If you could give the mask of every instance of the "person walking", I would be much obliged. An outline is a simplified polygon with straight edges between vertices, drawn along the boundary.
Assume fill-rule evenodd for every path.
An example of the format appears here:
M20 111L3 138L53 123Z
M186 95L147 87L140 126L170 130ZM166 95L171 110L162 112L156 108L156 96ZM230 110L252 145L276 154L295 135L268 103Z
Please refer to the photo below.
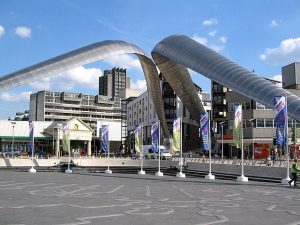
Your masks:
M291 184L294 180L294 186L297 186L296 181L297 183L297 174L299 171L299 169L297 167L297 159L294 159L294 163L292 165L291 169L292 179L288 182L291 187Z

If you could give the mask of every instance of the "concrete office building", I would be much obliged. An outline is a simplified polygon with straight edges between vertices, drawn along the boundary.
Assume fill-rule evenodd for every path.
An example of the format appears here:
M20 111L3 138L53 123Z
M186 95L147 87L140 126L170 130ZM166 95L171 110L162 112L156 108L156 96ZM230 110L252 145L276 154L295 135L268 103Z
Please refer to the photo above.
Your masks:
M99 147L99 139L97 136L97 122L101 121L114 122L121 124L121 99L117 97L113 97L98 95L89 95L78 93L58 92L40 91L30 96L30 119L34 121L51 121L62 122L74 117L80 118L84 122L90 126L94 130L93 134L92 151ZM119 141L116 145L120 145ZM121 130L120 135L121 137Z
M124 96L125 92L123 91L127 88L130 89L130 79L126 77L126 69L113 67L113 69L104 71L104 75L99 77L99 95L104 95L106 96L119 97L123 99L127 96Z
M105 70L103 76L99 77L99 94L102 95L115 97L119 97L122 99L121 104L122 110L121 115L122 113L121 128L121 142L125 147L127 139L127 103L131 101L133 97L134 98L141 94L141 90L137 89L131 89L131 82L129 77L127 77L126 70L125 68L117 68L115 67L110 70Z
M112 97L97 95L96 96L79 93L57 92L44 91L40 91L35 93L30 96L30 119L34 121L65 121L72 117L77 117L86 123L91 125L92 128L95 129L97 121L101 119L114 120L121 120L121 99L117 97L112 98Z

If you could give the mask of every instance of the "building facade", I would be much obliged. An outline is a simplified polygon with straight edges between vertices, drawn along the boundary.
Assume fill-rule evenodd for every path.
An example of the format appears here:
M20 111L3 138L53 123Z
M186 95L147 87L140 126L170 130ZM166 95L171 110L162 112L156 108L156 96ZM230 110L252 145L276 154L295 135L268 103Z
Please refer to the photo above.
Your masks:
M69 119L63 123L59 122L45 121L34 121L33 123L34 131L33 135L34 139L34 148L35 152L42 152L48 156L55 156L58 158L63 155L69 155L68 150L63 149L63 145L62 141L63 137L63 126L68 124L69 128L70 151L74 153L76 151L77 153L81 149L83 155L91 155L92 137L93 130L85 123L78 118L73 117ZM0 149L2 150L9 149L13 148L22 152L30 152L29 145L30 140L29 133L29 121L0 121Z
M99 139L97 136L97 122L102 121L109 121L121 123L121 99L117 97L113 97L97 95L89 95L78 93L58 92L40 91L30 96L30 119L34 121L48 121L63 122L73 117L79 118L93 129L92 153L97 152L96 149L99 149ZM120 137L121 135L121 129L120 132Z
M99 95L102 95L114 97L119 97L123 99L125 98L124 93L126 92L124 92L126 88L130 88L130 82L131 81L127 82L126 71L126 69L113 67L113 69L104 71L104 75L99 77Z
M173 130L173 123L174 119L178 117L182 117L183 121L182 138L183 136L183 151L195 150L200 148L199 135L199 127L198 123L199 118L193 118L180 99L176 95L174 91L171 87L168 82L165 81L163 77L161 77L162 94L164 105L164 110L166 118L168 129L172 138ZM138 97L127 103L127 122L128 136L131 141L131 146L133 146L133 137L132 135L134 130L138 124L143 124L143 140L145 145L151 144L151 125L158 120L157 114L151 97L148 91ZM205 109L210 111L210 101L208 93L202 93L201 88L195 85L198 93L199 97L203 102ZM161 140L161 145L163 142Z
M274 117L275 117L275 113L272 107L268 107L243 95L226 88L219 84L212 82L212 96L215 96L213 100L213 110L219 107L218 98L217 96L222 96L220 99L222 107L219 113L213 113L215 129L217 133L218 144L215 150L221 156L221 150L223 145L224 156L233 157L240 157L240 152L233 143L232 138L234 119L234 104L241 104L243 111L243 139L245 155L246 158L265 158L273 154L274 146L276 146L276 133ZM299 63L294 63L282 68L283 86L286 90L295 95L300 97L300 70ZM298 121L289 118L288 122L289 132L289 138L291 157L294 157L299 154L300 130L300 125ZM280 82L265 78L275 84L280 85ZM279 148L279 156L285 152Z

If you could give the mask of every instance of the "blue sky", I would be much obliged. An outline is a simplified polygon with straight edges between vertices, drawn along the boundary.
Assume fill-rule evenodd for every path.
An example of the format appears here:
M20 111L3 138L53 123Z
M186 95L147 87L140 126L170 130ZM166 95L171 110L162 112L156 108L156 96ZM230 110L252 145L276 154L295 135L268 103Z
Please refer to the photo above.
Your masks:
M184 34L202 43L249 70L254 70L258 75L266 77L280 79L281 73L281 67L296 61L300 61L300 2L296 0L253 0L243 1L229 0L225 1L203 0L153 0L149 1L135 0L41 0L0 0L0 77L7 74L75 49L103 40L123 40L137 45L149 54L157 42L168 36L177 33ZM126 67L135 88L145 88L144 77L138 60L133 55L123 55L80 67L70 71L10 90L0 94L0 119L6 119L14 116L16 112L28 109L29 94L41 90L78 92L92 94L98 94L98 78L104 70L117 66ZM210 81L198 73L191 72L194 82L206 91L210 91Z

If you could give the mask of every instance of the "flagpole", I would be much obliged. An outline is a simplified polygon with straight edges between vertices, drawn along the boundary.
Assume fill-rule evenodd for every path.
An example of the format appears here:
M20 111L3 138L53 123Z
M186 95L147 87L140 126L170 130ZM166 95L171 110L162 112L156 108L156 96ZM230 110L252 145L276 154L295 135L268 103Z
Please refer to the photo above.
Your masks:
M248 177L245 177L244 174L244 158L243 141L243 118L242 109L242 105L240 105L241 109L241 122L240 131L241 137L240 135L241 145L241 161L242 167L241 176L237 178L237 181L240 182L248 182Z
M163 176L163 174L160 170L160 162L161 158L160 145L160 122L158 119L158 143L159 157L159 162L158 173L157 171L155 175L158 176Z
M108 167L106 171L105 169L105 173L108 174L112 174L112 172L109 167L110 152L110 148L109 135L109 127L107 124L107 132L106 130L107 134L107 140L108 152L107 163Z
M176 177L185 178L185 174L183 173L182 172L183 163L182 152L182 123L183 125L182 121L182 117L180 117L180 172L176 174Z
M69 153L68 160L68 169L64 171L66 172L64 173L71 174L72 172L72 170L70 168L70 164L71 158L70 153L71 155L70 149L69 140L67 140L68 144L68 155ZM67 138L69 138L68 136Z
M143 175L145 175L146 174L144 170L143 169L143 162L144 156L143 141L143 124L141 124L141 155L140 153L141 157L141 169L138 173L138 174Z
M34 167L34 162L33 161L34 157L33 159L34 153L34 126L33 121L31 121L32 125L32 131L33 129L32 134L32 157L31 155L32 161L32 166L29 170L30 173L36 173L36 169Z
M69 156L68 154L68 167L66 171L65 169L65 173L70 174L72 173L72 170L70 168L70 163L71 159L70 156L71 158L70 153L71 153L70 150L70 144L69 135L70 129L69 125L71 125L67 123L63 126L64 140L65 140L64 143L65 141L64 145L66 145L68 152Z
M212 148L211 141L211 124L210 126L211 112L208 116L208 132L209 136L208 134L209 142L209 174L205 176L205 179L214 180L215 178L214 174L213 176L212 174L211 157L211 152Z
M289 148L288 137L288 120L287 103L287 96L285 96L285 107L286 111L285 116L285 134L286 142L285 140L286 147L287 163L287 174L286 178L282 179L281 184L288 185L288 183L290 180L289 171L290 165L289 158L290 158L289 154L289 150L288 146Z

